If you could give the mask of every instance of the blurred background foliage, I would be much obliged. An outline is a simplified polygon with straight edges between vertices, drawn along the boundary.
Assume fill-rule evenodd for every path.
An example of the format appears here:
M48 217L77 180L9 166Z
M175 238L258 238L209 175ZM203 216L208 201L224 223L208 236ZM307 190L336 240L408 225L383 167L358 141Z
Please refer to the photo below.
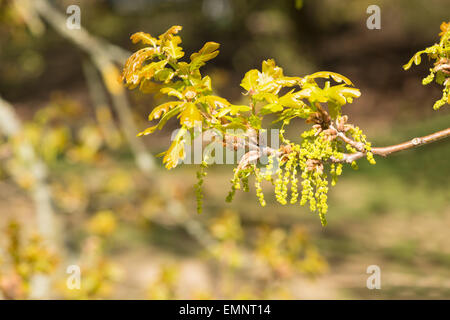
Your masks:
M50 275L53 284L47 297L60 298L239 299L258 298L450 298L450 249L447 231L450 224L449 160L450 156L449 140L380 159L374 167L361 162L359 171L346 170L339 185L330 192L329 225L324 229L305 208L294 206L281 207L267 194L268 205L262 209L253 195L239 194L231 205L224 202L232 175L231 166L213 166L205 181L205 209L202 215L195 214L195 167L187 166L166 172L157 158L158 168L147 177L135 166L130 148L121 133L117 114L107 106L95 107L85 70L86 55L26 8L27 1L0 0L0 95L13 104L24 126L19 135L0 139L0 295L4 298L30 298L35 275ZM197 50L207 41L220 42L221 54L203 71L210 76L219 94L236 103L242 98L239 82L247 70L258 67L263 59L274 58L287 75L301 76L319 70L333 71L348 76L363 93L347 113L366 133L375 146L394 143L448 127L450 113L448 107L434 113L431 106L440 95L440 87L421 85L421 79L429 68L425 64L405 73L401 67L413 53L437 41L440 22L448 20L448 0L371 1L361 0L282 0L278 1L240 0L62 0L52 2L63 14L68 5L77 4L81 9L81 24L92 34L130 51L135 49L129 40L131 33L142 31L157 35L172 25L183 25L183 45L187 53ZM47 249L36 234L35 207L27 191L35 182L20 149L26 139L48 168L48 179L61 235L53 249ZM137 132L148 126L145 120L154 105L152 98L132 91L129 95ZM153 155L163 151L169 143L172 126L142 139ZM374 263L382 269L382 290L367 290L365 269ZM72 263L82 267L81 290L67 290L65 269ZM367 7L373 3L381 7L381 30L366 29ZM300 121L288 134L295 138L303 125Z

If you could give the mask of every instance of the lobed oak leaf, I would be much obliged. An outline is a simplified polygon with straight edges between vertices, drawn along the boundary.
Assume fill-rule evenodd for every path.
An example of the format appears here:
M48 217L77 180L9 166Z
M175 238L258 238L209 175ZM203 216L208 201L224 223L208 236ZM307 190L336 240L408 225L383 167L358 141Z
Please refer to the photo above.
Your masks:
M216 57L219 53L217 49L221 46L218 43L214 42L208 42L204 44L204 45L197 53L193 53L190 57L191 62L190 65L190 71L198 69L204 65L205 65L205 62L210 60Z
M153 45L151 46L155 47L160 44L159 43L160 41L150 35L150 34L142 32L136 32L138 33L134 33L130 38L134 44L141 42L144 44Z
M202 116L200 112L194 103L186 103L185 106L184 110L179 116L181 125L190 128L194 127L197 123L201 123L202 119Z

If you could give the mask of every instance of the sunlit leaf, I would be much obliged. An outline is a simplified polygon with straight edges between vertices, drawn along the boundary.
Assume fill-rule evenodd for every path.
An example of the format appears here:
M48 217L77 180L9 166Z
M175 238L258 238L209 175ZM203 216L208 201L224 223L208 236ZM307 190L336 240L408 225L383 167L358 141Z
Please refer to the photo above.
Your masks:
M264 115L281 111L284 109L282 105L277 103L271 103L262 107L259 113L259 114Z
M186 129L185 128L181 128L178 132L174 140L169 148L165 153L165 155L163 159L163 163L165 163L167 169L170 169L175 168L180 160L184 159L185 155L185 147L184 134L186 133Z
M259 71L255 69L252 69L246 73L240 85L243 88L248 91L253 90L255 89L258 83L257 82L259 75Z
M182 30L182 26L175 25L175 26L170 27L167 31L159 36L159 39L163 42L164 42L171 39L172 37L180 31Z
M207 95L209 96L204 96L198 99L197 102L201 103L205 103L209 105L213 110L217 108L221 109L230 105L230 102L229 102L225 99L224 98L212 95Z
M193 53L190 57L191 62L190 65L190 70L193 70L198 69L205 64L205 62L212 59L216 57L219 53L218 49L220 45L218 43L212 42L208 42L204 44L204 45L199 51L198 53Z
M164 85L159 84L149 80L143 79L145 80L141 81L140 87L139 90L144 93L149 94L154 94L158 93L163 86Z
M276 79L283 76L283 69L280 67L276 66L275 60L273 59L267 59L269 60L264 60L262 64L262 73L267 77L271 77L272 79Z
M163 42L162 51L170 57L174 59L178 59L184 56L184 52L180 46L177 46L181 43L181 39L179 36L175 36L170 39Z
M252 127L257 129L261 129L261 118L255 115L251 115L248 119L248 120Z
M172 101L160 105L154 108L150 114L149 117L149 121L151 121L155 119L159 119L160 117L163 113L167 113L170 110L184 103L183 101Z
M138 74L144 62L150 59L152 59L155 54L157 54L155 49L151 48L146 48L139 50L130 56L126 61L124 69L122 73L122 81L126 81L126 85L130 86L131 89L136 87L139 83L140 77Z
M201 123L202 119L202 116L200 112L194 103L187 103L184 110L179 116L180 120L180 124L190 128L194 127L196 124Z
M308 80L318 78L322 78L329 79L330 77L335 81L339 83L339 82L343 82L348 85L353 85L351 81L346 77L340 74L334 72L324 71L320 71L307 76L304 79Z
M154 132L158 127L158 125L157 125L150 127L139 133L138 133L137 137L138 136L148 135Z
M159 41L155 38L150 35L150 34L142 32L136 32L138 33L134 33L131 37L132 42L135 43L141 42L144 44L152 45L152 46L156 47L159 43Z
M154 75L155 80L167 83L169 83L171 79L172 80L175 75L175 73L172 69L168 68L162 68L164 69L157 70Z
M255 94L251 97L256 101L265 101L269 103L274 103L278 102L278 96L274 94L266 92L261 92L256 94Z
M139 81L143 78L149 80L154 76L155 72L162 70L166 65L167 64L167 60L163 60L156 62L152 62L146 65L137 73Z
M300 107L304 106L304 102L298 99L298 97L294 94L291 92L286 94L283 96L279 98L278 103L283 106L286 107Z
M169 87L165 87L160 90L161 93L166 94L169 96L172 96L176 97L181 100L184 98L183 94L176 90L176 89Z
M252 109L248 106L244 105L232 105L228 107L226 107L221 109L217 115L218 118L223 117L223 116L228 114L233 115L235 115L242 112L247 112L251 110Z

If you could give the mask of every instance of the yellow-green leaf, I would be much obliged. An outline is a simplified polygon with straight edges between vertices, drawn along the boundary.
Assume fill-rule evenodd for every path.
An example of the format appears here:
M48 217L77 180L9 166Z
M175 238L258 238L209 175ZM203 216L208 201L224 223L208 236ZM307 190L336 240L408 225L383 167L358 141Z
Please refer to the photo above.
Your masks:
M135 43L141 42L144 44L146 44L151 45L155 47L158 45L159 41L155 38L150 35L150 34L142 32L136 32L138 33L134 33L131 37L132 42Z
M138 136L148 135L152 133L157 129L158 125L157 125L150 127L139 133L138 133L137 137Z
M198 69L205 64L205 62L212 59L216 57L219 53L218 49L220 45L218 43L214 42L208 42L204 44L204 46L197 53L193 53L190 57L191 61L190 66L190 70L193 70Z
M283 69L280 67L276 66L275 60L273 59L269 59L262 62L262 73L265 74L266 77L270 77L274 79L276 79L280 77L283 77Z
M144 62L148 60L153 58L156 53L155 49L151 48L146 48L139 50L130 56L127 60L125 64L124 69L122 73L122 81L125 81L128 86L132 89L136 87L139 83L141 79L139 75L140 70Z
M162 49L165 54L174 59L178 59L184 56L184 52L183 52L181 47L177 45L181 43L181 38L178 36L174 36L168 40L164 41Z
M277 103L270 103L262 107L259 113L259 114L264 115L281 111L283 110L283 106Z
M231 105L228 107L224 107L226 108L221 109L217 115L218 118L222 117L229 113L229 114L234 115L241 112L247 112L251 110L252 109L248 106L244 105Z
M244 88L244 89L248 91L253 90L257 87L258 83L259 71L255 69L252 69L246 73L242 81L241 82L240 86Z
M197 108L194 103L187 103L185 108L183 112L179 115L180 120L180 124L189 128L191 128L202 121L202 116L200 112Z
M283 106L286 107L300 107L304 105L304 101L303 103L302 101L297 99L297 98L294 94L290 92L281 97L278 102Z
M141 92L148 94L154 94L159 92L162 87L162 85L149 80L144 79L141 83L140 86L139 90L141 90Z
M157 70L154 75L155 80L160 81L165 83L169 83L175 75L175 73L172 69L168 68L162 68L164 69Z
M167 169L170 169L175 168L178 164L179 160L180 160L184 159L185 155L185 147L184 134L186 133L186 129L185 128L181 128L178 132L174 140L169 148L165 153L165 155L163 159L163 163L165 163Z
M163 42L164 42L171 39L173 36L173 35L178 33L178 32L182 30L182 26L175 25L170 28L164 33L159 36L159 39Z
M199 98L197 101L197 102L201 103L205 103L209 105L212 109L221 108L219 109L226 107L230 105L230 102L229 102L225 99L224 98L212 95L207 95L209 96L204 96Z
M166 94L169 96L172 96L176 97L181 100L184 98L182 93L181 93L175 89L170 87L165 87L160 90L161 93Z
M266 92L261 92L256 94L255 94L251 97L255 100L258 101L262 101L264 100L269 103L276 103L278 100L278 96L274 94Z
M144 66L137 74L139 81L144 78L144 79L151 80L154 75L156 71L161 70L164 68L167 63L167 60L164 60L156 62L152 62Z
M160 105L154 108L150 114L149 117L149 121L151 121L155 119L159 119L163 113L167 113L170 110L178 106L184 102L182 101L172 101Z
M321 78L325 78L327 79L331 77L334 81L339 83L342 82L343 82L348 85L353 85L351 81L346 77L340 74L333 72L325 71L321 71L312 74L305 77L305 79L309 80L310 79Z

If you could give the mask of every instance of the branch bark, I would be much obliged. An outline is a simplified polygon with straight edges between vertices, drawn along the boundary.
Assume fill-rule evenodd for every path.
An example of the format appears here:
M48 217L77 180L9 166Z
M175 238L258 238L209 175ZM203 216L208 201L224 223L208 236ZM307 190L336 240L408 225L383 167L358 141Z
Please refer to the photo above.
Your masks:
M383 147L375 147L371 148L371 152L375 155L386 157L391 154L394 153L414 148L420 146L432 143L442 139L450 137L450 128L442 130L422 137L417 137L405 142L399 144ZM344 154L344 159L333 159L334 162L343 162L350 163L361 158L365 156L365 152L359 150L359 152L348 154L350 153Z

